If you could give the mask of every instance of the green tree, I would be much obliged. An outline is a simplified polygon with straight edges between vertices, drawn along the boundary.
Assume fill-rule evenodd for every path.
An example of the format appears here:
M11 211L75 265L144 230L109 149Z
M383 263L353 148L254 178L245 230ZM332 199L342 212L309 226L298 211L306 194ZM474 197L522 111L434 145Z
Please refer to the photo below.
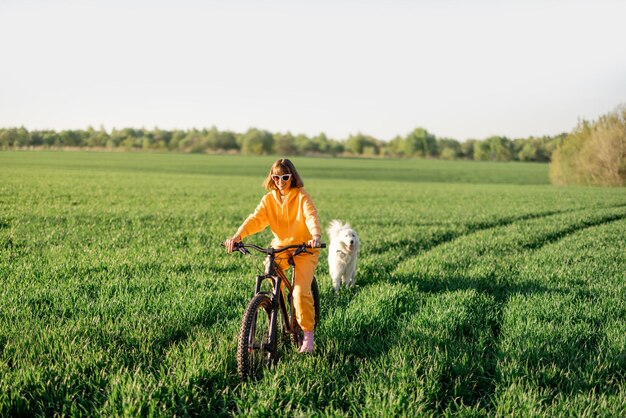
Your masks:
M523 139L518 139L513 141L514 152L516 159L520 161L549 162L558 142L563 140L568 134L561 134L554 137L547 136L539 137L531 137Z
M51 147L55 144L60 142L60 138L59 140L58 135L55 131L42 131L43 146L47 148Z
M30 134L30 145L34 147L40 147L44 145L44 132L40 131L31 131Z
M404 141L403 151L405 155L411 156L428 157L433 157L438 155L436 137L423 128L417 128L408 134Z
M397 136L390 140L387 145L386 150L388 155L397 156L401 156L405 154L404 149L404 140L401 136Z
M109 145L111 145L114 147L123 147L127 149L142 148L142 140L144 136L144 131L132 128L124 128L122 129L113 129L110 135Z
M493 136L481 141L477 141L473 143L473 150L474 160L487 161L511 161L513 158L513 150L512 143L507 137Z
M13 146L15 142L15 137L14 139L15 132L14 128L10 128L12 129L4 129L0 130L0 146L4 149L10 149L8 148L14 147Z
M235 133L228 131L222 131L219 137L219 141L221 149L228 150L238 150Z
M488 145L488 160L495 161L510 161L513 159L512 144L511 140L506 137L498 136L492 136L485 141Z
M191 129L193 130L188 131L185 137L178 143L180 151L195 153L200 153L205 152L208 147L208 135L205 135L203 132L196 129Z
M152 139L152 147L156 149L164 150L169 148L169 144L171 140L172 136L171 132L164 130L159 129L155 127L149 134Z
M243 154L262 155L271 154L273 149L274 141L273 135L269 132L264 130L259 130L255 128L250 128L242 137L242 143L241 150Z
M17 129L16 146L21 147L27 147L31 145L31 136L29 132L26 128L22 127L21 127Z
M220 150L221 148L219 142L220 133L218 129L214 126L206 133L206 138L207 148L213 150Z
M123 142L125 138L124 132L120 130L113 128L110 135L109 142L107 145L110 148L116 148L120 146Z
M23 127L18 128L11 128L3 130L0 134L0 145L5 149L15 147L27 147L31 145L31 136L29 132Z
M490 156L490 149L488 141L477 141L479 140L473 142L473 159L477 161L485 161L489 160Z
M329 140L326 135L322 132L317 136L312 139L315 144L317 151L321 153L328 153L330 149L331 145Z
M289 132L283 134L279 134L275 136L274 145L274 153L278 155L285 156L291 156L296 155L298 151L296 146L295 137Z
M355 135L351 135L346 142L345 146L345 150L353 154L360 155L364 154L367 147L369 155L377 154L379 150L379 145L376 139L370 136L367 136L359 133Z
M304 155L316 152L318 151L316 143L312 139L307 136L303 134L298 134L295 139L295 143L297 150L300 155Z
M97 132L93 127L89 126L87 130L86 135L86 145L90 147L106 147L110 139L111 138L102 125Z
M168 148L171 150L181 150L181 143L187 135L185 131L179 130L175 130L177 131L173 131L171 135L171 139Z
M459 142L453 139L449 138L437 138L437 147L440 159L452 160L457 159L461 154L461 146Z
M621 106L614 111L600 118L595 122L581 121L575 130L568 135L557 147L552 156L551 173L551 179L554 184L565 184L611 186L626 186L626 106Z
M64 130L59 133L59 138L62 146L73 147L81 147L87 145L86 137L88 137L84 131L74 130Z
M473 160L475 159L474 152L475 145L478 141L475 139L469 139L460 143L460 153L459 157L464 159Z
M344 142L338 140L332 139L329 140L329 145L328 150L327 152L334 156L340 155L346 151L345 144Z

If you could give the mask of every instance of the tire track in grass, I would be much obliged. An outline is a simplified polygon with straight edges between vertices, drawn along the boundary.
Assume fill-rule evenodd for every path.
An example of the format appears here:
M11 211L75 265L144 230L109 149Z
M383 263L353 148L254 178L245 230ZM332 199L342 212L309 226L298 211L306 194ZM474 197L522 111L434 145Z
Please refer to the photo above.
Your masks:
M574 293L566 293L557 296L551 295L513 296L505 310L504 321L508 334L501 344L501 353L498 357L499 375L498 379L505 387L516 384L521 381L532 382L550 397L543 402L552 402L555 393L565 393L588 392L594 390L599 380L603 382L602 387L604 393L615 392L615 375L619 376L620 370L610 365L619 363L602 349L606 327L602 319L611 316L610 312L617 309L604 302L594 303L595 298L590 296L582 297ZM608 327L615 324L609 321ZM623 308L619 313L623 315Z
M325 363L333 367L340 365L343 370L353 371L340 376L341 386L346 393L352 393L352 397L344 399L341 409L346 413L360 410L365 398L359 385L361 372L365 366L384 357L400 343L400 337L406 324L406 319L420 302L414 289L404 284L378 283L373 285L359 286L344 290L336 295L332 289L321 293L323 302L320 325L316 332L316 351L322 354ZM338 382L328 382L334 387Z
M369 278L377 278L383 281L395 269L405 261L415 256L416 253L423 253L461 238L483 231L510 225L517 222L532 219L540 219L564 213L574 212L579 209L574 210L548 211L530 213L518 216L500 218L493 221L474 222L467 225L463 225L457 230L445 230L424 238L407 238L384 243L379 246L371 248L365 247L364 252L375 255L373 264L359 265L357 274L361 277L360 281L373 282Z
M581 221L564 229L555 231L545 235L539 240L527 243L522 246L523 249L532 251L540 249L545 246L554 243L567 237L570 235L574 234L586 229L604 225L621 220L626 219L626 213L619 213L600 217L596 219L584 219Z
M484 371L484 364L491 360L484 357L489 354L488 345L492 339L490 326L485 326L493 321L492 314L495 303L494 299L473 289L439 293L435 292L426 295L416 292L417 305L404 316L405 321L399 332L397 342L387 355L374 360L361 374L360 383L368 389L365 404L368 410L380 404L385 405L382 415L386 410L391 416L402 415L407 409L443 413L451 411L450 404L457 402L478 410L486 408L485 394L492 392L493 377Z
M513 295L537 295L555 293L560 291L540 284L535 281L521 280L511 260L505 260L510 255L528 253L587 228L606 224L626 218L626 213L606 213L594 214L581 220L576 220L563 228L528 237L519 233L510 235L506 233L522 221L540 221L556 216L567 216L578 211L561 211L537 216L524 216L510 222L501 220L488 228L478 228L473 232L442 243L438 242L425 253L415 257L407 257L390 272L387 279L393 283L416 284L421 292L433 294L453 292L460 289L473 290L492 298L496 302L492 308L493 320L485 324L492 336L491 343L487 345L485 356L481 359L477 368L483 372L482 381L491 383L484 385L478 396L461 396L462 404L491 408L488 400L495 396L496 382L496 371L499 348L503 310ZM452 274L446 269L445 256L442 270L438 273L422 269L422 274L416 275L411 267L420 259L428 259L434 257L432 250L444 253L459 246L460 251L454 255L453 263L458 263L465 274ZM490 252L502 255L505 261L481 267L481 257L487 257L488 264ZM440 395L444 400L439 411L455 407L458 400L447 395L446 389ZM470 247L460 238L471 238ZM501 229L504 234L493 233ZM481 239L480 232L487 237ZM467 248L473 249L466 253Z
M626 219L626 214L621 211L613 213L612 209L622 209L624 205L603 208L610 213L597 213L597 208L592 209L594 213L590 215L585 215L590 209L581 210L546 212L542 214L527 215L518 217L513 220L502 220L498 222L489 223L490 226L475 228L464 234L458 234L451 239L435 240L431 245L416 249L407 246L405 252L402 257L391 265L385 265L387 276L392 277L398 272L417 264L421 259L437 252L454 250L446 263L447 265L457 264L465 268L471 266L471 261L490 254L504 255L534 251L565 238L570 235L586 229ZM585 216L579 219L567 220L568 224L553 227L543 221L560 216L567 216L580 213ZM515 230L529 222L542 221L540 226L530 225L538 230L530 232Z
M516 295L506 308L505 318L507 334L501 345L500 369L499 374L500 388L496 400L509 410L504 415L510 414L521 400L520 393L539 394L537 403L543 414L552 415L551 411L566 407L579 394L591 394L588 403L593 404L593 399L606 399L623 399L625 361L623 324L626 317L626 309L624 303L624 270L626 266L624 236L626 223L613 221L580 230L566 241L552 242L531 252L537 265L554 265L552 270L525 265L519 275L526 277L540 277L563 290L558 298L556 294ZM593 405L584 415L595 415ZM599 218L608 219L610 215L605 214Z
M440 412L453 408L453 403L458 402L478 408L486 408L489 395L495 391L495 355L501 310L500 305L503 301L504 285L494 290L491 285L492 279L488 276L479 281L470 282L459 276L453 286L441 286L433 280L430 285L397 276L393 279L367 283L349 291L345 298L343 292L338 298L343 301L333 308L344 307L344 313L353 313L357 316L348 318L343 322L351 324L343 334L348 345L340 350L372 362L383 361L393 349L403 343L403 337L412 327L410 318L420 314L424 298L420 293L429 295L428 300L449 299L450 303L456 295L471 295L467 301L492 301L486 304L475 302L463 318L454 318L450 324L440 323L446 330L444 337L431 334L432 342L421 341L427 345L444 347L447 343L453 346L429 359L436 371L430 370L423 388L425 405ZM375 315L382 307L378 303L373 306L364 302L379 299L384 306L384 299L378 293L379 288L401 286L410 297L404 297L418 302L413 302L410 309L401 309L390 324L390 317L383 321ZM525 288L519 287L518 291L532 292L541 291L529 285ZM375 398L373 391L364 398L366 402ZM334 330L343 328L332 321L330 327ZM473 354L465 358L464 349L470 350ZM372 341L366 341L364 335L373 335ZM385 349L378 349L370 347L380 347L382 340ZM464 306L458 306L461 311L466 312Z
M381 283L377 285L358 288L339 303L333 304L332 312L327 311L319 329L321 335L327 334L331 336L341 330L340 334L344 336L341 342L340 352L360 358L371 358L383 355L394 343L396 339L397 332L402 324L402 316L408 312L413 305L414 295L413 288L403 284Z
M416 303L415 292L408 285L381 283L375 286L365 286L345 291L338 295L322 292L322 319L316 331L316 347L314 355L304 357L289 346L282 346L282 356L276 368L266 374L265 382L276 389L269 391L265 385L248 386L236 413L244 415L256 415L262 412L258 407L258 400L262 399L273 410L289 415L298 415L306 411L333 410L332 415L340 411L344 414L361 414L365 394L361 387L361 376L367 365L387 356L390 350L397 346L399 337L406 322L407 312L414 312L410 307ZM317 376L314 384L307 384L306 391L301 390L305 376ZM342 394L336 394L339 387Z
M364 250L371 254L378 256L385 256L391 253L396 254L389 257L390 263L380 263L374 266L364 266L364 274L360 274L366 277L377 276L377 272L388 273L390 267L399 265L406 260L412 258L417 253L423 253L467 236L484 231L508 226L524 221L541 219L559 215L594 210L605 210L626 208L626 204L618 204L591 208L558 210L535 212L517 216L505 217L491 221L472 222L466 225L462 225L459 230L448 230L439 232L432 236L421 238L407 238L384 243L381 245L370 248L365 247ZM556 232L542 241L544 245L562 238L571 233L578 232L575 228L568 231ZM589 220L588 227L625 218L626 214L621 215L617 214L598 221ZM528 249L541 247L541 242L528 243ZM381 261L377 257L377 262Z
M426 397L430 405L440 413L453 411L457 408L465 407L490 410L492 406L489 402L496 390L497 363L503 313L503 309L512 295L531 295L554 292L554 290L533 282L502 282L494 273L487 272L471 277L461 275L444 277L420 277L417 281L413 274L396 274L389 280L393 283L412 283L418 292L433 298L452 298L454 294L473 295L469 300L482 300L482 303L472 303L472 315L466 318L468 323L450 317L451 322L458 325L457 331L450 333L437 345L443 347L449 345L438 358L442 364L434 363L437 373L438 379L432 381ZM458 306L462 311L470 307Z

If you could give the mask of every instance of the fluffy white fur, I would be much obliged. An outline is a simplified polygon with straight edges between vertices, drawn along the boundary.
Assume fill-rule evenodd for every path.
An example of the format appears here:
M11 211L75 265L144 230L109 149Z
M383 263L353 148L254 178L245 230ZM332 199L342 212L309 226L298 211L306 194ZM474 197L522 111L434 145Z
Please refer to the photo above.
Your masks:
M356 270L357 256L360 245L360 241L356 232L350 225L339 220L332 220L327 229L327 233L330 240L330 244L328 253L329 271L335 291L338 292L342 283L348 288L354 285L356 277Z

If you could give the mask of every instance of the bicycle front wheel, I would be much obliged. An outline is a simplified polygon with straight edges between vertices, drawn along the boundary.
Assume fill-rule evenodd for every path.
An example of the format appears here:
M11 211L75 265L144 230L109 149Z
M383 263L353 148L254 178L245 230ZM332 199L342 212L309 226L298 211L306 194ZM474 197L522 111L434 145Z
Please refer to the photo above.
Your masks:
M271 347L269 339L271 325L272 303L270 298L265 294L256 294L250 302L243 316L238 341L237 355L238 373L242 380L253 377L259 373L260 369L266 365L270 365L275 357L275 347Z

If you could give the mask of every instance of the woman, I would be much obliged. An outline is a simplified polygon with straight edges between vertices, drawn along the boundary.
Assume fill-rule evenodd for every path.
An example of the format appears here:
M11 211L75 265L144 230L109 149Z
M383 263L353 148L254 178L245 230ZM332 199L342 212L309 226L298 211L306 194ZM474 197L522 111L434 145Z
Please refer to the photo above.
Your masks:
M244 221L235 234L224 243L229 253L233 251L235 244L248 236L259 232L269 225L274 237L271 244L274 248L306 242L312 248L319 248L321 243L321 228L316 209L310 196L303 188L303 182L292 162L287 159L279 159L272 166L263 184L264 188L269 191L263 198L253 213ZM319 250L313 249L308 253L300 253L295 260L295 274L293 296L297 320L304 333L304 340L300 349L300 353L312 353L314 348L314 335L315 317L314 302L310 288L318 261ZM289 269L288 258L294 251L277 254L276 261L279 267L284 270Z

